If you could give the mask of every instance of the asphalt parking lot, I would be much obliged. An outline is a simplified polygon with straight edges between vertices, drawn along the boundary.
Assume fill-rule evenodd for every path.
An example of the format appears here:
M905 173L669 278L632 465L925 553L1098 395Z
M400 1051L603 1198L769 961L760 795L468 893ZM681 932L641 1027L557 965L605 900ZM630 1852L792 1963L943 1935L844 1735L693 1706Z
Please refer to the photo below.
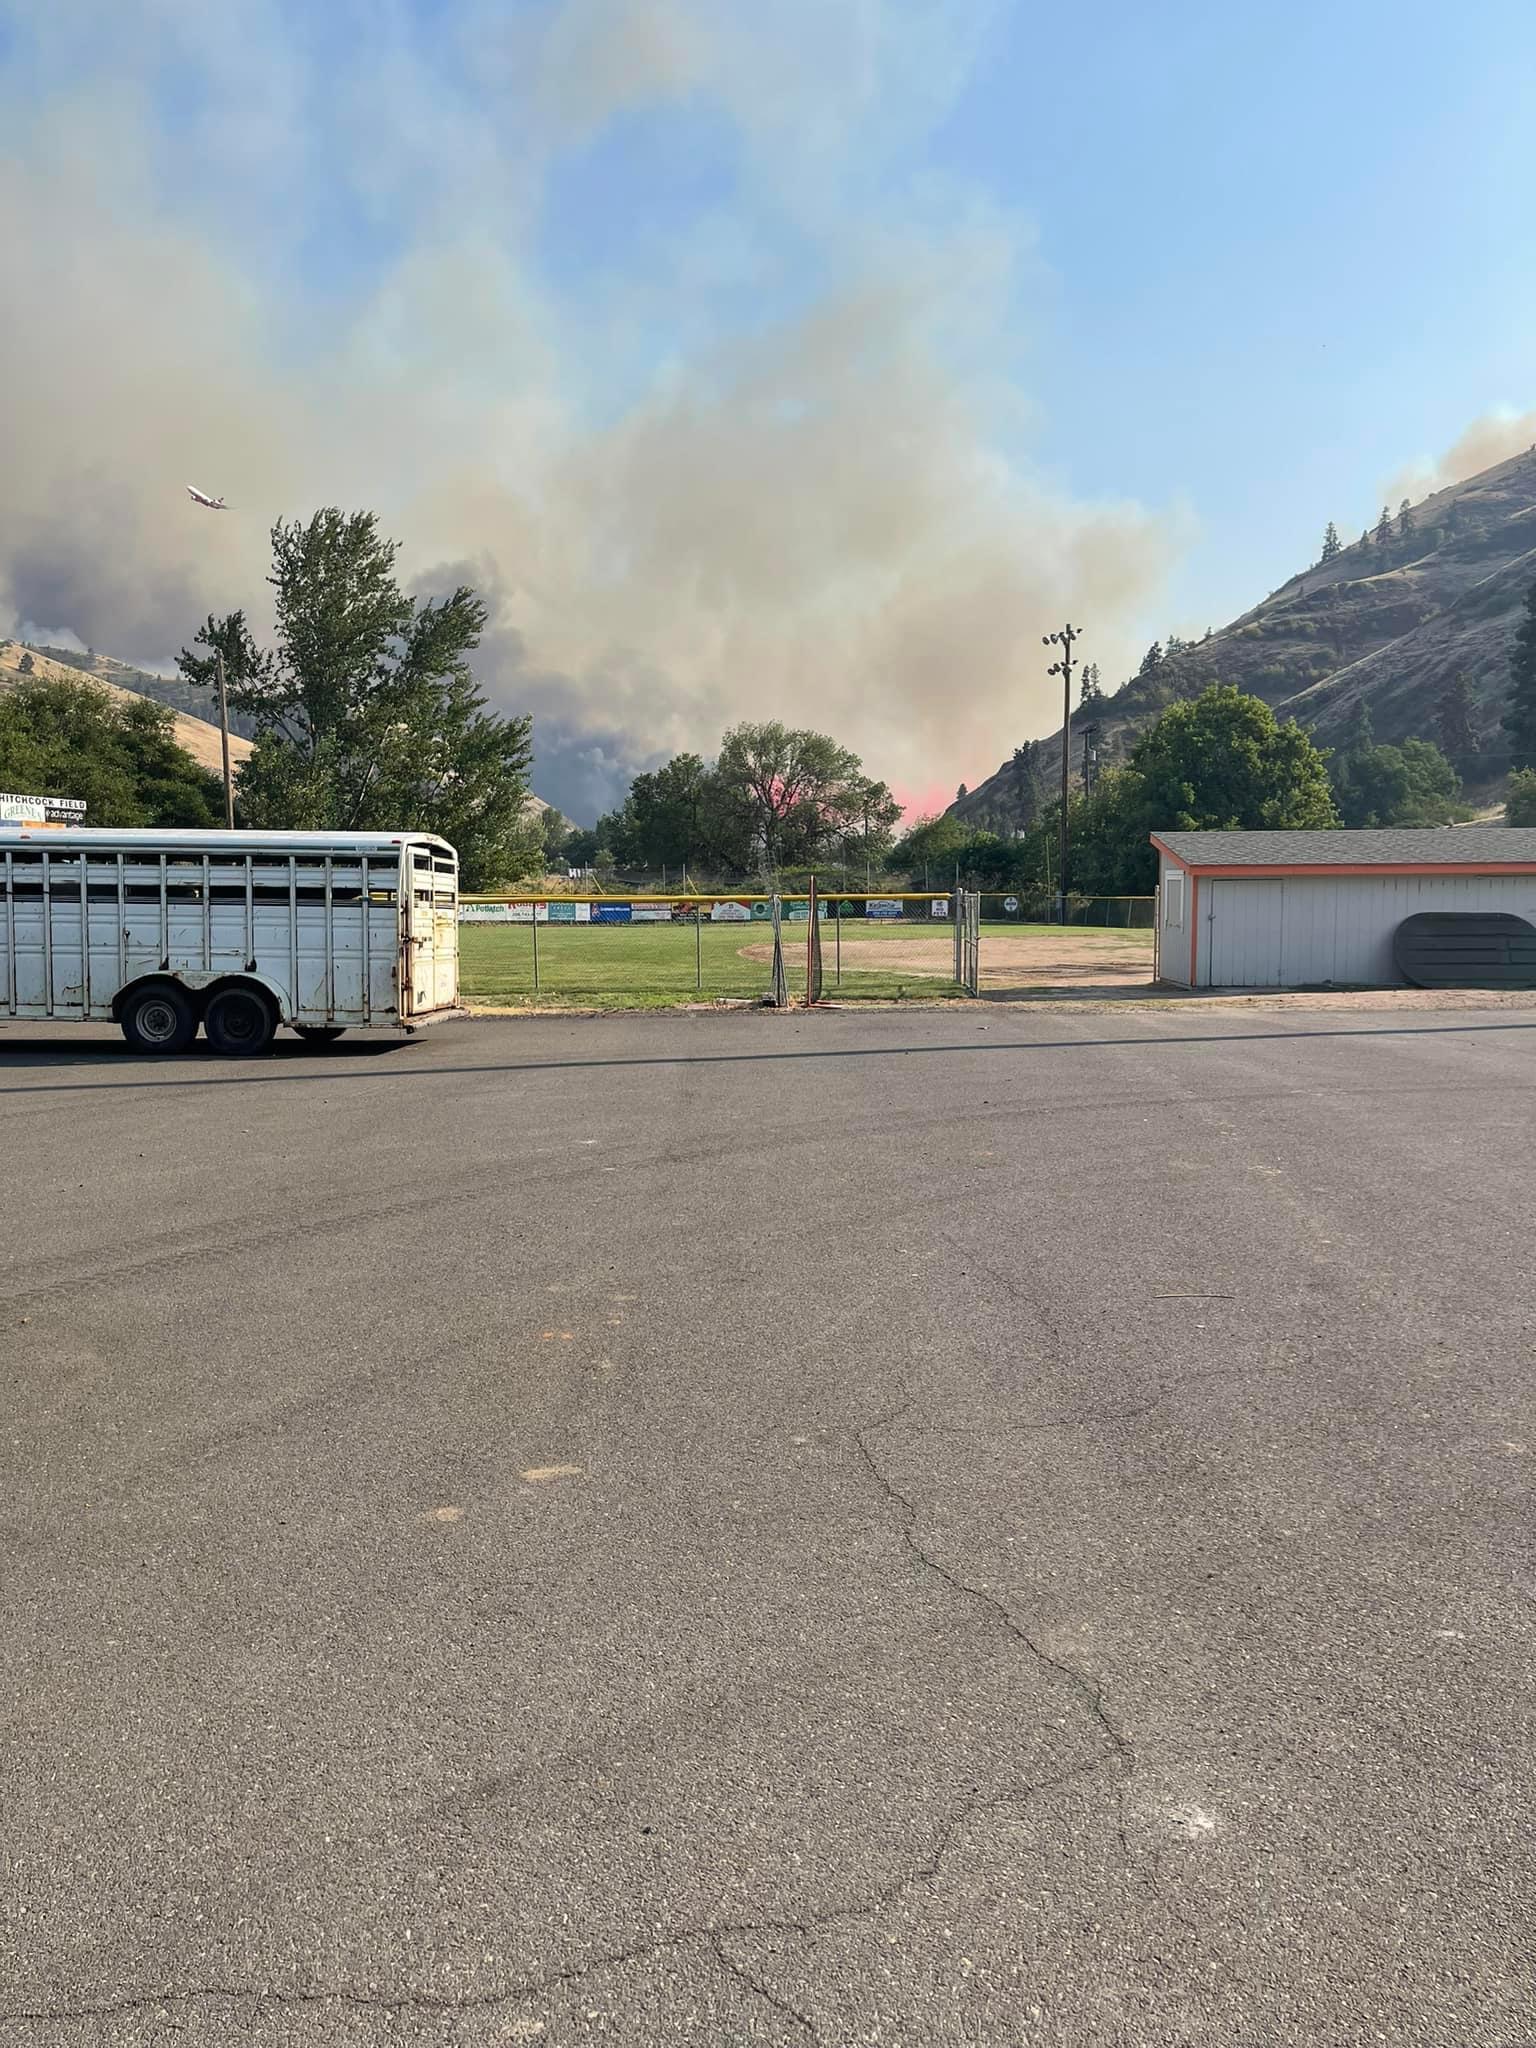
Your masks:
M450 1024L410 1045L142 1062L105 1032L0 1030L0 1374L5 1414L0 2045L313 2044L1006 2044L1006 2048L1508 2047L1536 2041L1536 1383L1536 1020L1528 1016L1029 1014L984 1008L904 1014L541 1019Z

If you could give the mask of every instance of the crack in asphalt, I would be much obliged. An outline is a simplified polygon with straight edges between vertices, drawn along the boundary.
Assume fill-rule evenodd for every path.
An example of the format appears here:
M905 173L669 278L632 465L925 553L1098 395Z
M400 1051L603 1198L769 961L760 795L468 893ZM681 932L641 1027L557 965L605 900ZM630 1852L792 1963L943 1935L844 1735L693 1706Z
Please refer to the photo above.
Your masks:
M893 1427L910 1412L911 1402L854 1432L854 1439L867 1471L884 1496L901 1512L900 1540L919 1563L954 1592L981 1605L1045 1667L1064 1678L1087 1704L1094 1722L1111 1747L1096 1759L1094 1767L1113 1760L1119 1766L1116 1806L1116 1833L1127 1868L1141 1877L1153 1899L1190 1931L1197 1931L1197 1923L1164 1891L1160 1852L1152 1850L1150 1872L1131 1847L1127 1818L1127 1796L1138 1759L1134 1744L1104 1706L1102 1681L1047 1650L1028 1630L1006 1603L939 1561L917 1537L919 1511L916 1502L893 1482L867 1440ZM1079 1426L1089 1426L1112 1418L1098 1415L1081 1417ZM1126 1420L1157 1405L1156 1399L1144 1407L1124 1412ZM1075 1426L1064 1422L1041 1425L1044 1430Z
M820 2034L810 2018L774 1991L742 1965L734 1961L727 1953L724 1946L725 1934L709 1936L710 1948L721 1966L758 1997L808 2035L813 2043L820 2043Z
M93 2004L0 2012L0 2027L26 2023L59 2025L74 2020L101 2019L210 1999L257 2006L302 2007L333 2003L356 2009L385 2012L416 2011L447 2014L486 2011L516 2000L546 1997L601 1971L651 1959L676 1949L701 1945L732 1976L819 2042L821 2037L813 2021L722 1950L724 1941L759 1934L794 1934L810 1940L840 1921L873 1918L912 1887L934 1880L961 1830L979 1816L1026 1803L1032 1797L1093 1773L1114 1760L1114 1752L1102 1752L1060 1772L982 1801L975 1786L937 1831L922 1861L868 1897L828 1906L806 1916L768 1916L686 1929L488 1992L455 1997L427 1992L369 1993L344 1987L317 1987L297 1992L245 1985L202 1985L140 1993Z
M861 1460L883 1497L899 1510L901 1541L918 1562L956 1594L981 1606L1044 1667L1066 1680L1087 1705L1094 1724L1109 1746L1052 1775L984 1799L975 1785L937 1829L923 1859L872 1894L800 1916L769 1916L691 1927L490 1991L456 1997L422 1991L371 1993L345 1987L315 1987L298 1992L243 1985L203 1985L136 1994L93 2004L0 2012L0 2025L66 2023L71 2020L104 2019L211 1998L233 2003L299 2008L329 2003L378 2012L416 2011L448 2014L490 2010L516 2000L545 1997L598 1973L692 1946L702 1947L725 1971L817 2043L822 2039L814 2022L724 1950L727 1940L761 1934L794 1934L809 1940L841 1921L873 1918L911 1888L934 1881L961 1831L978 1817L1015 1806L1114 1764L1118 1766L1116 1833L1128 1868L1146 1873L1130 1847L1125 1798L1137 1758L1133 1744L1104 1706L1101 1681L1043 1648L1004 1602L938 1560L918 1538L919 1507L887 1474L868 1440L900 1422L912 1404L853 1432ZM1188 1928L1196 1924L1163 1892L1159 1856L1153 1852L1153 1876L1145 1879L1153 1896ZM1041 1433L1131 1417L1144 1409L1035 1424Z

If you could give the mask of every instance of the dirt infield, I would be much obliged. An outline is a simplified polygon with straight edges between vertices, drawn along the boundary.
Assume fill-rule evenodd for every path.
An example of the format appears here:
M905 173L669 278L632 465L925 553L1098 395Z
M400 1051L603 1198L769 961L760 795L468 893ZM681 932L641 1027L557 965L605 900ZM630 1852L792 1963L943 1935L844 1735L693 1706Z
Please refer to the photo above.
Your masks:
M1102 987L1107 988L1151 987L1152 949L1151 933L1068 929L1043 933L983 933L980 950L982 990ZM953 935L947 932L876 939L844 936L840 950L843 972L908 973L916 978L949 981L953 978ZM771 941L742 947L742 957L758 962L772 961ZM824 953L829 979L832 971L831 939L825 942Z

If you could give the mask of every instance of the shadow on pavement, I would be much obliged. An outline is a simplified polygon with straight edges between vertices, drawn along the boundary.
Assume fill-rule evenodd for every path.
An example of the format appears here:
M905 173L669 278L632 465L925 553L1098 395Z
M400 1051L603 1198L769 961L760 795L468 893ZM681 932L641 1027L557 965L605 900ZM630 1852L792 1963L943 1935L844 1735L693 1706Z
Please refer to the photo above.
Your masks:
M886 1046L833 1046L745 1052L656 1054L613 1057L493 1060L459 1065L408 1065L383 1062L379 1054L407 1050L388 1043L368 1048L370 1071L358 1072L341 1052L317 1055L301 1047L281 1050L246 1064L207 1053L163 1062L109 1046L68 1049L21 1040L10 1046L0 1038L0 1064L44 1068L132 1065L141 1070L133 1079L0 1084L0 1096L101 1089L151 1089L159 1087L260 1085L269 1082L321 1082L331 1085L358 1080L422 1080L497 1074L532 1074L787 1062L834 1062L864 1059L1135 1049L1159 1050L1196 1045L1242 1046L1250 1043L1536 1031L1536 1019L1459 1024L1421 1023L1256 1031L1248 1030L1047 1040L1036 1039Z

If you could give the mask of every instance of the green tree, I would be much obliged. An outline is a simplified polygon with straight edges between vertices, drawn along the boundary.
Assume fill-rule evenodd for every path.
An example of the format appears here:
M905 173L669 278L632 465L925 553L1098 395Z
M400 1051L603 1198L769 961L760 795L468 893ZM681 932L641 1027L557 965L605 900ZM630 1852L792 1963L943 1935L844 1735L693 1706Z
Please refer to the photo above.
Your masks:
M224 822L222 784L176 743L173 712L147 699L120 700L86 681L52 681L32 676L0 696L0 784L33 795L75 797L86 801L88 824L112 827L214 827Z
M599 836L593 828L573 828L568 833L562 851L567 864L578 869L594 866L599 843Z
M1393 536L1393 527L1389 509L1384 503L1374 534L1374 539L1377 546L1383 548L1390 546Z
M1341 544L1335 523L1331 519L1327 524L1322 544L1321 561L1328 562L1341 552Z
M1512 765L1517 768L1536 767L1536 583L1527 594L1524 618L1516 633L1511 656L1511 677L1508 707L1502 721L1503 729L1509 737Z
M18 664L18 673L24 676L31 676L35 670L35 662L31 651L26 651L20 656Z
M255 750L238 778L241 810L253 825L295 829L419 829L440 832L458 847L465 887L490 887L528 872L541 855L538 828L526 813L531 721L490 714L467 664L488 616L480 598L464 585L440 601L414 600L395 580L397 545L380 535L373 515L326 508L307 522L280 522L271 529L277 644L270 653L257 648L240 613L209 620L196 637L206 656L183 649L177 664L189 682L208 685L215 649L223 647L231 702L256 722Z
M1105 770L1074 816L1075 853L1072 885L1096 893L1148 893L1156 880L1156 858L1148 840L1152 830L1327 828L1338 824L1324 757L1294 721L1279 722L1267 703L1232 686L1213 684L1199 695L1174 705L1136 741L1126 765Z
M968 794L967 785L963 782L958 785L956 797L957 802L964 801Z
M546 867L551 867L563 859L565 844L571 833L570 823L556 807L550 805L538 814L537 821L542 856Z
M1442 751L1453 760L1461 760L1477 751L1478 743L1475 722L1475 698L1470 680L1464 672L1449 680L1436 702L1435 718L1437 734Z
M885 866L889 872L912 875L922 887L932 886L932 878L937 878L938 886L947 886L958 864L980 834L956 817L944 815L921 819L894 843L886 855Z
M622 863L646 869L695 865L709 853L711 778L705 763L699 755L685 752L633 780L622 811L622 822L612 843L623 848Z
M1513 772L1509 779L1506 803L1506 823L1511 826L1522 827L1536 826L1536 768L1522 768Z
M1026 828L1038 810L1041 797L1041 775L1039 742L1031 740L1014 749L1010 764L1010 790L1016 823Z
M1407 542L1412 536L1415 525L1413 510L1408 499L1404 498L1400 504L1397 521L1397 537L1400 542Z
M1435 744L1419 739L1408 739L1399 746L1372 744L1342 752L1330 766L1336 803L1345 826L1372 828L1395 826L1422 827L1446 825L1468 815L1460 800L1460 783L1454 768Z
M776 723L740 725L725 734L708 791L709 827L717 856L740 873L807 866L839 850L856 856L883 855L901 810L886 786L867 777L857 756L825 735Z

